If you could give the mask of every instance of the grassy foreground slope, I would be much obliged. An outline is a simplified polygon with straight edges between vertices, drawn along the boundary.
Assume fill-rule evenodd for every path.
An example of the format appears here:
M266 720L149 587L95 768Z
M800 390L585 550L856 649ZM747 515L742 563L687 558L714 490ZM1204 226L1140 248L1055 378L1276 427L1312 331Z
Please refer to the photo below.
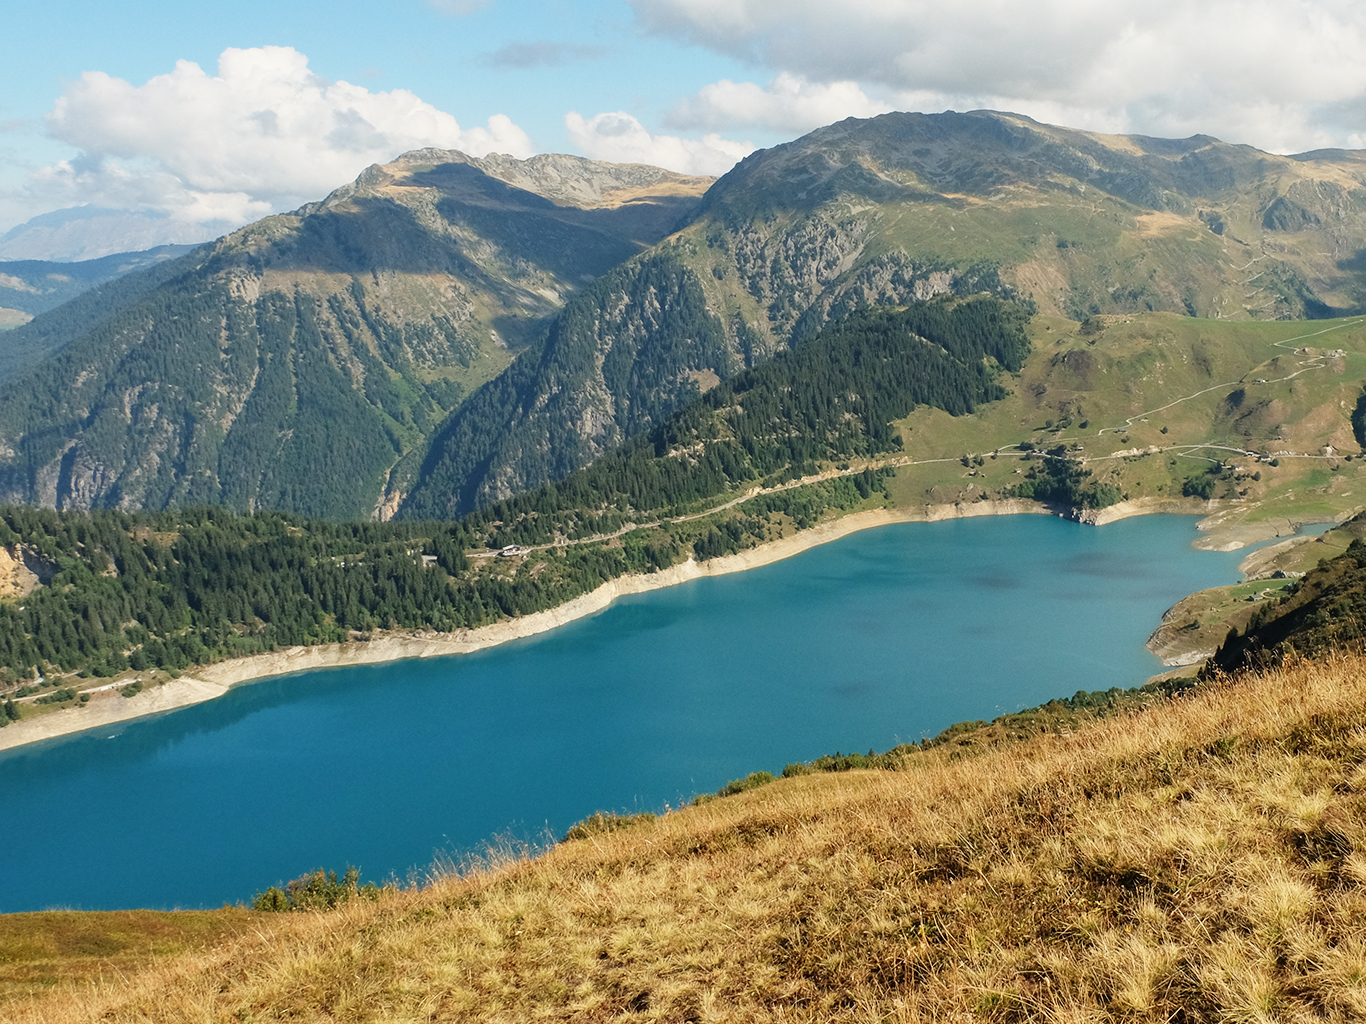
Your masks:
M1298 662L1187 696L1146 712L984 750L967 738L909 756L899 771L805 775L558 847L533 860L509 862L334 911L260 917L258 926L208 949L154 958L144 970L0 1003L11 1021L169 1021L650 1020L654 1021L1071 1020L1353 1020L1366 1013L1366 944L1359 925L1366 910L1366 661L1338 656L1318 663Z

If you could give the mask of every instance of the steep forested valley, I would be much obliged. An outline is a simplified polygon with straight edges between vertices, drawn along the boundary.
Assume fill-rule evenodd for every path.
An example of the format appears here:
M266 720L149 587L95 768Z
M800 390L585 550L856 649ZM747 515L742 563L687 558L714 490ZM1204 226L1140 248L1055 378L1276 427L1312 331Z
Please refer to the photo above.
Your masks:
M0 667L9 683L76 672L98 676L155 669L164 671L293 645L357 641L381 630L454 631L554 607L624 573L657 571L690 557L706 561L815 524L829 509L850 509L880 499L887 470L855 467L901 447L891 423L921 404L961 415L1004 394L996 375L1018 370L1030 346L1021 327L1028 313L994 299L922 302L903 310L874 310L852 316L796 349L716 387L646 435L569 477L451 521L333 522L268 511L240 515L223 508L200 507L156 513L49 511L10 505L0 513L0 542L48 577L22 601L0 602ZM509 545L530 549L514 558L468 557ZM709 514L710 508L752 490L750 499ZM831 478L791 487L825 470Z

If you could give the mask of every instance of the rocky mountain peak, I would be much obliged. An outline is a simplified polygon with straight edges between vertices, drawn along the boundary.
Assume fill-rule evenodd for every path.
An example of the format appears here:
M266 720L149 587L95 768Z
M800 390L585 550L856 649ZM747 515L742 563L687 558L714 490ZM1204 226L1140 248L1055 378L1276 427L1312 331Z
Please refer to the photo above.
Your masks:
M499 153L477 158L459 151L425 148L404 153L389 164L368 167L349 189L382 187L386 185L419 186L450 177L455 168L468 167L512 187L545 198L558 205L587 209L616 206L652 195L681 195L700 196L715 181L714 177L682 174L646 164L615 164L567 154L539 154L523 160Z

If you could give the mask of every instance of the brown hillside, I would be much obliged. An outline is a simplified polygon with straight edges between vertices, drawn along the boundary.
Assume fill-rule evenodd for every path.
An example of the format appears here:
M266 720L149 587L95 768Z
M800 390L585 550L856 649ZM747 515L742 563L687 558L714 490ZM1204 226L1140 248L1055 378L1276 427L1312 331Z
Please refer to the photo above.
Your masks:
M998 1020L1355 1020L1366 1011L1366 662L1355 656L1290 666L1135 715L992 749L965 741L914 755L900 771L801 776L555 849L536 860L509 864L330 913L257 916L257 927L212 950L160 958L140 972L0 1006L0 1016L16 1021L396 1021L439 1020L841 1021Z

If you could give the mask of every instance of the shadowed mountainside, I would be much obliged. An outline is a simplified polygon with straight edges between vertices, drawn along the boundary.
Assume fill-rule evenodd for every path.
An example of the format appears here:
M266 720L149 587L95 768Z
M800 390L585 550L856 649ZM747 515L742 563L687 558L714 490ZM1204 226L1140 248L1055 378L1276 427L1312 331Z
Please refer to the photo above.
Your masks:
M572 292L641 249L688 209L709 181L636 165L608 165L571 157L479 161L454 152L422 150L367 172L320 203L256 223L169 265L149 269L36 319L22 331L55 354L12 383L0 407L0 494L7 500L62 507L150 507L209 502L241 508L272 507L343 518L372 515L390 469L472 390L505 368ZM576 201L576 206L504 182L497 172Z

